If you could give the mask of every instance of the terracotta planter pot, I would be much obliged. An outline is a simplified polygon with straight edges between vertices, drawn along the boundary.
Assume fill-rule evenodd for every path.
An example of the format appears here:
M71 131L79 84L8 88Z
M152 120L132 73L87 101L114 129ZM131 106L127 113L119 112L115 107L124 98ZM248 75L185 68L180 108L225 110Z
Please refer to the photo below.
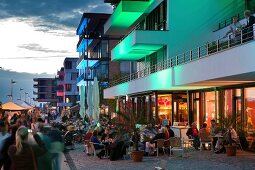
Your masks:
M132 158L134 162L142 162L144 153L143 151L132 151Z
M226 150L227 156L236 156L236 150L237 150L236 146L226 146Z

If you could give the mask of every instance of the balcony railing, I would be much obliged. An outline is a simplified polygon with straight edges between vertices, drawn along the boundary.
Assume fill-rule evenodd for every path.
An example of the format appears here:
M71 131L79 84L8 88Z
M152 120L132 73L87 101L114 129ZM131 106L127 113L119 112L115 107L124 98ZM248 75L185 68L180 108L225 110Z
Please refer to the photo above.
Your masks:
M153 73L167 69L176 66L181 65L204 58L216 53L244 44L249 42L254 41L255 28L255 24L249 28L246 28L240 31L240 34L234 37L232 34L226 37L205 44L196 48L183 53L172 57L166 60L159 62L154 65L152 65L138 71L127 76L122 77L119 79L112 81L109 83L109 87L112 87L117 85L120 84L134 80L148 76Z

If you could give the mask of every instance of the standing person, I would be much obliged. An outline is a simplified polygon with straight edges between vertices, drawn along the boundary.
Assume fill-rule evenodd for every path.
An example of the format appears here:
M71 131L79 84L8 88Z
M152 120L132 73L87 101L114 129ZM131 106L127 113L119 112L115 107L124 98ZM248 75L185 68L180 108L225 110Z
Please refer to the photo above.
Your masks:
M244 15L247 21L246 21L247 23L245 27L244 28L244 32L243 36L245 37L243 37L244 41L249 41L253 39L253 24L255 24L255 18L252 14L251 16L251 12L249 10L245 10L244 13Z
M17 126L12 126L10 130L11 130L11 136L8 137L3 144L2 150L1 154L2 154L4 158L3 161L3 166L4 170L10 170L11 166L11 159L8 154L8 149L11 145L15 144L15 135L17 130ZM1 166L0 168L1 170Z
M2 119L0 122L0 170L4 164L6 158L3 152L3 148L6 141L6 140L10 135L11 134L7 133L7 129L6 128L5 123Z
M19 127L16 133L16 144L9 147L8 151L8 155L9 155L12 161L11 169L14 170L37 170L37 156L38 156L46 152L46 149L44 144L41 140L39 136L36 134L34 134L34 138L38 145L35 145L31 146L28 142L28 138L29 134L28 130L29 129L24 126L20 126L22 127Z
M15 124L18 118L18 117L17 113L13 113L15 114L11 117L10 122L10 124L13 125Z
M228 36L231 32L232 36L231 34L232 39L231 37L232 41L232 45L235 45L236 43L240 43L241 38L241 34L242 26L240 22L239 23L238 18L239 17L235 16L233 18L233 23L229 26L230 30L225 34L224 38Z
M198 137L199 132L197 128L197 125L194 121L191 126L188 130L186 134L190 139L193 139L193 145L196 150L198 150L199 145L200 147L199 135Z

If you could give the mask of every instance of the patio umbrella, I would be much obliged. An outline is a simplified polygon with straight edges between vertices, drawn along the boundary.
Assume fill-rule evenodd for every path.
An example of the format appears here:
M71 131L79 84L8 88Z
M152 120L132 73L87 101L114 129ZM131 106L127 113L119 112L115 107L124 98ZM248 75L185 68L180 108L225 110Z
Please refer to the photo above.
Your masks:
M94 120L94 121L98 121L99 119L99 112L100 114L99 107L99 101L100 103L99 99L100 101L99 94L99 89L97 77L94 77L93 93L93 112L92 116Z
M80 116L84 119L85 115L85 88L82 84L79 88L81 89L79 89L80 95L80 108L79 112Z
M29 103L25 102L23 102L23 103L19 105L22 107L28 109L32 109L33 108Z
M87 114L89 118L91 118L93 113L93 109L92 96L93 98L92 94L93 90L92 92L92 86L91 81L89 81L87 95L87 106L88 106L87 110Z
M12 102L9 102L2 105L2 107L3 110L15 111L28 110L28 109L22 107Z

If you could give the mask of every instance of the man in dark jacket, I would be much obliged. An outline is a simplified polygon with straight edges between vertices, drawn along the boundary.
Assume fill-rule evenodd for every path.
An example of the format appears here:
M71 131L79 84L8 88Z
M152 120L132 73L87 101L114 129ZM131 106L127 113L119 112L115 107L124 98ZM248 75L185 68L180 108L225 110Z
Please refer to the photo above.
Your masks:
M253 39L253 24L255 24L255 18L252 14L251 16L251 12L249 10L245 10L244 13L245 19L246 17L247 23L245 27L244 26L243 34L243 38L244 42L249 41Z

